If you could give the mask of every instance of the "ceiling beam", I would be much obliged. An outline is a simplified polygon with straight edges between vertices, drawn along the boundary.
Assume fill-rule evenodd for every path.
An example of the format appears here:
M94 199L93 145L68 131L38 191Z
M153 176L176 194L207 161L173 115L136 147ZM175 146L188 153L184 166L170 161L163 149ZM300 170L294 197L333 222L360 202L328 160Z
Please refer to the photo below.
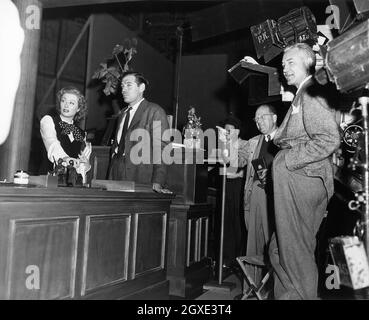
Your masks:
M39 0L43 3L43 8L53 8L64 7L79 6L90 5L107 4L114 3L135 2L141 2L145 1L148 2L145 0ZM215 2L224 2L228 0L206 0L204 1ZM193 2L195 0L170 0L173 1L191 1ZM156 1L160 2L166 0L156 0Z
M43 4L43 8L54 8L63 7L80 6L87 5L106 4L113 3L139 1L144 1L142 0L41 0L42 4Z

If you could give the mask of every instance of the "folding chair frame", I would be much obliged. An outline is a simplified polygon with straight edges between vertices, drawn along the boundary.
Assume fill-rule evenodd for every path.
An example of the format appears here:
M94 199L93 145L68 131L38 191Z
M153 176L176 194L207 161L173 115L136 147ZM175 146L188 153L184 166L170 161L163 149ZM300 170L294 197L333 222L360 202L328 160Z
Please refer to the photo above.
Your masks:
M241 299L242 300L246 300L253 293L255 294L258 300L264 300L262 296L261 295L261 291L269 279L272 272L272 270L270 267L266 274L258 285L256 284L255 283L253 279L249 274L246 268L246 264L250 265L254 267L254 277L255 279L256 271L255 267L267 267L264 263L262 264L258 264L248 261L249 256L241 256L236 258L236 259L240 266L245 276L244 282L246 281L249 286L249 287L246 291L245 288L245 282L244 284L243 295Z

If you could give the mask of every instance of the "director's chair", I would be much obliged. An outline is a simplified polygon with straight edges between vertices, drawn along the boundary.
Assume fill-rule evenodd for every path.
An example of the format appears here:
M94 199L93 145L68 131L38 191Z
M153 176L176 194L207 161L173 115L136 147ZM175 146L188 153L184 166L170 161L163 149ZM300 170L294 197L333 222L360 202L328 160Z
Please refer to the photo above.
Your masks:
M271 267L264 262L264 256L241 256L236 258L236 259L240 266L243 272L245 277L244 282L246 281L248 288L246 291L245 286L245 282L243 288L243 295L240 300L246 300L251 294L255 294L258 300L265 300L261 293L263 288L269 279L273 271ZM257 285L254 280L256 276L256 268L266 268L267 272L262 279ZM252 266L254 271L253 277L250 274L250 270L247 270L247 265Z

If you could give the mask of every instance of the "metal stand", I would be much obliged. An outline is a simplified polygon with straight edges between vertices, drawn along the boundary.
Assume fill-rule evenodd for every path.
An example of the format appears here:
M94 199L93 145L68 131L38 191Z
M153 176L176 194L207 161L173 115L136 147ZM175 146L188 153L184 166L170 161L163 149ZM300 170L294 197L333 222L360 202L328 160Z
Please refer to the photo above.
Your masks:
M175 85L176 85L175 90L175 101L174 120L174 129L177 129L178 112L179 106L179 92L180 88L181 70L183 42L183 27L179 26L176 33L178 38L177 41L177 51L176 64Z
M368 111L369 97L367 96L359 97L359 101L362 107L362 111L364 134L365 156L365 163L363 164L364 170L364 180L363 185L365 197L363 214L361 218L364 229L363 241L365 246L366 250L367 257L369 257L369 238L368 234L369 226L369 207L368 203L369 199L369 157L369 142L368 119ZM367 84L365 89L369 89L369 84Z
M223 269L223 253L224 231L224 225L225 207L225 203L226 181L226 164L223 162L220 163L223 165L222 194L221 216L220 237L219 262L218 266L219 270L218 275L218 281L213 280L203 285L203 289L208 290L217 290L231 292L236 286L236 284L232 282L222 282L223 273L222 275Z

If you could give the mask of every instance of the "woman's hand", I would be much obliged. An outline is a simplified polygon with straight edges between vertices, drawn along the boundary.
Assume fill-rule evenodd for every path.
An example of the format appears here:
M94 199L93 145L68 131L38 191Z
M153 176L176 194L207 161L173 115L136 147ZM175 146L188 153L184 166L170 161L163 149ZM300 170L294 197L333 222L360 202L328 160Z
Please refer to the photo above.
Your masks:
M89 159L92 152L92 146L90 142L86 142L86 145L84 149L79 155L79 159L84 162L89 162Z
M64 163L65 161L67 167L70 163L70 161L74 161L73 162L74 167L78 167L80 162L80 159L78 159L70 157L64 157L63 160Z
M152 189L154 189L152 190L158 193L162 193L171 194L174 193L168 189L164 188L158 183L153 183Z

